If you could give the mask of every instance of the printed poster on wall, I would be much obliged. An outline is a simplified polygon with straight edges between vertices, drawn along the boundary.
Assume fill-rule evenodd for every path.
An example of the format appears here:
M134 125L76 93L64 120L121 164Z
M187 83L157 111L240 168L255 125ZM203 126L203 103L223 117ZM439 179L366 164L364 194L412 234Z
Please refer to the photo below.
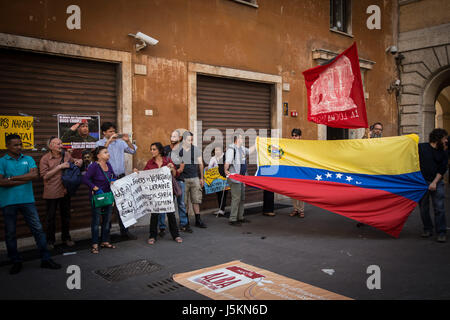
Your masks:
M148 214L155 213L161 213L174 212L175 208L173 200L172 179L170 169L166 167L157 169L142 171L128 175L114 182L111 187L119 213L122 222L126 228L136 223L138 219Z
M0 149L6 149L6 136L13 134L16 134L20 136L22 141L23 149L34 149L34 124L33 117L29 116L18 116L0 115Z
M58 137L62 140L64 148L77 149L92 149L96 147L96 143L100 138L100 115L77 115L57 114L58 124Z

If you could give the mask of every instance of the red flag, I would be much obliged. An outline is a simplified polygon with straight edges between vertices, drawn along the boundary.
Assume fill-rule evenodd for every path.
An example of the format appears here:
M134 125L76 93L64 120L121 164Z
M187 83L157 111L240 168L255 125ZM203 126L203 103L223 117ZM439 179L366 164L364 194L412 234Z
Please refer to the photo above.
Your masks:
M308 99L308 120L316 123L338 128L368 128L365 102L356 43L355 43L328 63L324 65L318 66L303 72L307 89Z

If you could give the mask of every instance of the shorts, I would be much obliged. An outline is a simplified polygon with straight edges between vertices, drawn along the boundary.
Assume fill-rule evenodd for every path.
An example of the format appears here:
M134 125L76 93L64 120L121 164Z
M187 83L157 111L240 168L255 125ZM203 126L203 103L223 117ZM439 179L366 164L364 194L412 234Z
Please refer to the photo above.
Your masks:
M200 180L197 176L197 178L185 178L185 197L186 207L188 207L188 200L189 198L192 203L193 204L201 204L202 202L202 189L200 184Z

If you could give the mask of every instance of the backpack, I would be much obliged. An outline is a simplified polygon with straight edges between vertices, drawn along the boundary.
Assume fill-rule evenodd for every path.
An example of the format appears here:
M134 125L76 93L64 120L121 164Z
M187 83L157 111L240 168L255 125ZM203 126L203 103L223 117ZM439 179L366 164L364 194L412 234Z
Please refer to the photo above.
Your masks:
M222 157L222 161L221 165L219 162L218 167L219 174L223 177L226 178L226 176L224 168L226 157L226 152L225 152ZM235 159L236 155L236 150L237 149L233 148L234 153L233 154L233 159Z
M72 163L70 163L70 167L66 169L63 170L62 175L62 182L67 191L69 196L75 195L77 190L79 187L82 181L82 177L81 172L78 166L77 166ZM62 162L63 164L65 156L65 152L63 149L62 154L61 164Z

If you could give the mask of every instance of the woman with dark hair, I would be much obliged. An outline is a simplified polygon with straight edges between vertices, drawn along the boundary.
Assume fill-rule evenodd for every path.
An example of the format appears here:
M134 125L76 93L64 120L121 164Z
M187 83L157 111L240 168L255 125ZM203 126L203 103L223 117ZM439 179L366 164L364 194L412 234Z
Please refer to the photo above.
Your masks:
M96 208L92 200L93 194L99 194L109 192L111 191L110 186L116 179L115 174L109 162L109 153L106 147L101 146L94 149L92 153L93 162L89 166L86 173L83 177L83 182L89 187L90 191L89 195L90 197L92 209L92 221L91 225L92 241L92 247L91 252L95 254L99 254L99 230L100 220L102 216L101 241L100 248L106 248L113 249L116 247L109 243L110 231L110 222L112 211L112 205Z
M290 214L291 217L297 216L301 218L304 218L304 202L300 200L292 198L294 210ZM291 135L292 139L301 139L302 132L301 129L297 128L295 128L291 131Z
M150 150L152 154L152 158L147 163L144 170L148 170L157 169L166 166L169 168L173 176L176 177L177 175L177 171L174 164L170 158L164 156L164 149L161 143L156 142L151 145ZM182 238L180 237L175 216L175 212L167 213L169 229L173 239L178 243L182 243ZM148 244L153 245L155 242L157 237L158 213L152 213L150 220L150 235L148 240Z
M213 157L211 157L208 167L208 170L216 167L220 168L222 165L222 169L223 167L225 162L223 149L221 145L220 144L216 144L213 150ZM225 208L227 200L228 191L226 187L225 189L216 193L218 201L219 210L213 214L224 217L225 215Z

